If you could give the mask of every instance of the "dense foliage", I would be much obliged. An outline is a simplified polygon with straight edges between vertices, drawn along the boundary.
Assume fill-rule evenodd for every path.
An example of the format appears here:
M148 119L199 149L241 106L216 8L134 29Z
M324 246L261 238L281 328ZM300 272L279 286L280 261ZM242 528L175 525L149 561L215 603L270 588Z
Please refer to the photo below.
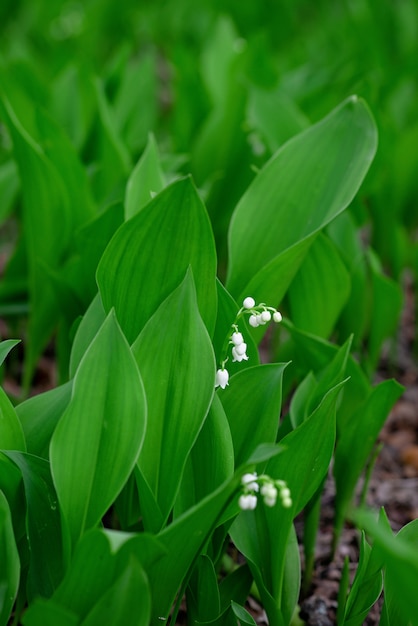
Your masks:
M273 626L296 624L301 581L310 586L324 481L332 475L335 486L334 550L347 517L359 527L360 558L354 582L343 570L337 623L360 626L385 586L382 625L417 624L418 526L415 520L395 536L383 510L378 517L357 507L359 479L370 474L379 433L402 388L394 379L375 384L374 374L383 350L392 356L403 300L403 275L416 270L418 93L416 69L418 6L413 0L230 2L181 0L162 2L6 2L0 6L0 312L7 335L0 344L4 380L18 376L19 394L0 388L0 623L31 626L174 623L181 603L185 601L188 623L254 624L244 605L251 592L259 597ZM52 348L55 356L57 384L34 395L33 386L41 356ZM304 564L301 568L294 519L304 516ZM245 558L230 559L231 545Z

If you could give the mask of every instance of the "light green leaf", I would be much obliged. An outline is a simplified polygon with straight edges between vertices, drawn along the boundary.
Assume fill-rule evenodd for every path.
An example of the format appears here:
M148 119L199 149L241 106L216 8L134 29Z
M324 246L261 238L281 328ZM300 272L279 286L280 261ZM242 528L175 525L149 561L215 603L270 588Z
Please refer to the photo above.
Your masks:
M15 409L2 388L0 386L0 449L7 450L26 450L26 444L23 430Z
M131 168L131 161L129 153L119 133L114 113L111 108L106 96L103 83L98 79L94 81L94 89L97 102L97 136L96 147L97 169L94 173L93 185L96 197L101 202L108 201L119 187L124 183L128 176Z
M148 426L138 463L139 467L150 487L166 520L174 503L187 458L207 415L214 392L215 362L210 340L198 310L192 274L189 270L181 285L165 300L150 319L133 345L132 350L141 372L147 397L149 416Z
M0 569L0 626L6 626L8 622L19 587L20 571L20 564L19 555L14 535L9 505L2 491L0 491L0 561L2 565Z
M27 582L27 590L29 602L35 596L50 597L61 581L64 572L63 563L60 516L57 504L57 499L50 472L49 463L43 459L27 454L12 451L4 453L12 460L22 473L27 507L27 529L30 551L30 558Z
M221 401L228 419L232 436L236 467L246 461L259 444L266 443L274 443L276 440L280 417L282 394L282 384L283 372L288 364L269 364L256 366L243 370L232 377L228 387L224 390L218 390L218 396Z
M290 305L290 311L289 316L296 327L321 337L328 337L331 333L338 318L349 296L351 284L349 274L343 262L335 245L331 240L321 233L315 240L291 285L288 294Z
M73 547L85 530L96 525L123 487L137 460L145 434L146 416L146 402L141 377L129 347L112 311L95 337L80 363L74 381L72 398L51 439L50 454L52 474L64 522Z
M22 622L25 626L57 626L58 623L61 626L79 626L79 621L78 616L70 609L61 606L50 600L48 601L38 598L23 615Z
M188 267L192 267L200 313L209 331L213 330L216 312L216 253L209 218L190 178L186 178L177 181L166 188L136 215L120 227L106 249L97 270L97 280L104 307L107 312L114 307L122 328L129 341L133 342L145 324L161 303L182 280Z
M147 145L141 157L129 178L127 184L125 198L125 219L127 220L136 214L142 208L151 201L152 197L157 194L164 188L165 184L164 175L161 166L156 142L153 135L150 133Z
M139 562L132 556L121 574L116 579L107 591L102 596L79 626L95 626L106 623L115 624L126 624L131 623L137 626L148 626L151 612L151 598L147 578Z
M47 459L49 455L49 446L51 437L60 418L69 404L72 391L72 383L70 380L68 383L32 397L21 403L16 408L16 412L22 426L27 446L27 451L32 454Z
M353 516L355 523L372 537L383 563L385 571L384 582L385 605L383 610L386 616L386 623L392 626L402 624L418 625L418 599L416 583L418 579L418 550L416 538L416 532L414 532L415 538L399 535L395 537L387 523L378 522L373 514L369 511L358 510Z
M225 481L232 476L234 469L234 449L229 424L219 397L215 395L206 419L188 458L182 480L181 486L175 506L175 516L191 507L215 490Z
M282 440L284 450L268 462L265 473L276 479L282 479L286 481L291 492L292 507L284 509L279 502L274 508L268 508L261 501L254 511L243 511L235 521L231 529L231 535L235 544L248 560L263 602L271 621L278 624L289 624L297 597L296 589L286 589L285 577L286 565L286 552L289 548L294 559L294 552L291 548L293 519L304 507L311 498L321 483L328 469L333 451L335 439L335 407L342 383L329 391L309 418ZM299 584L293 570L292 578L295 586ZM289 601L289 592L293 600Z
M377 138L376 128L367 106L362 100L354 96L344 102L321 121L290 140L275 154L254 180L236 207L230 226L229 235L230 264L228 271L227 287L233 295L238 296L247 292L250 278L277 259L282 254L293 247L304 247L304 242L328 223L350 203L357 191L367 171L376 150ZM282 292L281 275L276 273L277 287L267 300L274 303L277 299L276 292ZM304 257L300 254L299 265Z
M92 341L106 319L106 314L99 294L96 294L81 321L77 329L74 339L70 357L70 377L73 378L80 363L84 355Z
M9 340L5 340L1 342L0 343L0 366L3 364L9 353L12 349L14 347L19 343L20 343L20 340L16 340L10 339Z
M347 510L353 496L356 484L362 473L375 444L379 433L393 405L403 392L403 387L394 380L387 380L376 386L361 406L351 415L351 419L344 422L343 427L338 424L339 434L335 454L333 471L336 484L335 515L334 525L336 538L339 536Z

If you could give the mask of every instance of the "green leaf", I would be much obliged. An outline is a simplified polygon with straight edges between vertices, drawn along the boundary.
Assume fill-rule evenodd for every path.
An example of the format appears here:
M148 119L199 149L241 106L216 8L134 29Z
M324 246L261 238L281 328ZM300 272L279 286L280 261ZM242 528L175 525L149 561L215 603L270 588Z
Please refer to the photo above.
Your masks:
M2 388L0 386L0 449L7 450L26 450L26 444L23 430L15 409Z
M21 424L27 445L27 451L32 454L47 459L49 455L49 446L52 435L59 420L70 402L72 390L72 380L68 383L32 397L18 405L16 408L16 412Z
M126 189L125 202L125 219L127 220L136 214L142 208L151 201L152 197L162 191L165 185L164 175L161 166L156 142L153 135L150 133L147 145L141 157L128 180Z
M249 626L256 626L256 622L250 613L243 607L232 601L231 606L234 614L239 621L240 624L246 624Z
M120 186L124 183L128 176L131 168L131 161L129 153L120 135L114 115L106 96L104 86L100 80L96 79L94 82L94 88L97 104L96 141L95 143L97 163L97 169L94 173L93 185L96 197L101 202L108 201Z
M290 312L289 316L297 327L318 336L327 337L332 333L335 324L349 296L351 284L349 274L343 262L335 245L325 235L320 234L315 240L291 285L289 291Z
M217 395L214 395L210 409L189 456L186 464L179 493L175 505L175 516L191 507L215 490L225 481L233 475L234 469L234 451L230 428L223 406Z
M12 451L4 453L12 460L22 473L27 507L27 529L30 551L30 558L27 585L27 590L29 602L35 596L50 597L61 581L64 572L63 563L60 516L57 504L57 499L50 472L49 463L43 459L27 454Z
M290 140L275 154L254 180L236 207L230 226L229 237L230 264L228 271L227 287L235 297L248 291L249 278L260 272L260 283L263 268L275 262L279 256L293 247L300 250L299 266L306 251L306 241L335 217L350 203L357 191L368 169L376 150L377 138L376 128L367 106L362 100L354 96L344 102L321 121ZM269 297L263 295L262 299L273 303L277 301L276 293L283 293L282 277L277 273L280 263L275 269L278 286L269 285ZM253 288L251 294L259 300L259 295Z
M355 577L346 602L345 609L344 620L340 623L345 626L362 626L362 625L371 608L377 600L380 595L383 586L382 565L382 561L374 544L371 548L366 540L364 532L362 532L360 548L359 560Z
M165 519L173 506L187 458L207 415L214 392L215 362L210 340L198 310L192 274L189 270L180 286L165 300L150 319L133 345L132 350L141 372L147 396L149 418L147 430L138 463L140 469L153 493Z
M220 600L217 576L212 560L206 555L201 555L197 560L191 576L187 590L187 603L188 619L198 623L206 622L214 620L219 616L220 610Z
M291 546L294 539L291 535L293 519L304 507L318 488L327 472L333 451L335 439L335 409L342 382L328 392L309 418L282 440L284 450L268 462L265 473L275 479L281 479L286 481L291 492L292 507L285 509L279 504L272 508L267 508L261 501L254 511L243 511L235 521L231 529L231 536L236 546L247 558L268 615L273 623L286 624L290 622L297 599L298 589L287 589L285 580L286 562L286 553L289 549L293 560L295 552ZM294 586L300 585L293 569Z
M81 321L77 329L73 343L70 358L70 377L73 378L80 363L84 355L106 318L106 314L99 294L96 294Z
M390 409L403 392L403 387L393 380L387 380L376 386L364 402L342 426L338 425L339 435L335 453L333 471L336 484L335 515L334 525L336 537L338 537L349 505L353 496L356 484L365 467L377 439L379 433L386 419Z
M138 561L132 556L124 570L116 579L110 588L106 591L81 623L81 626L95 626L106 623L117 624L124 624L133 623L137 626L148 626L151 612L151 603L149 586L145 573Z
M282 384L283 372L288 364L269 364L256 366L243 370L232 377L228 387L224 390L219 390L218 394L226 413L231 430L236 467L246 461L259 444L266 443L275 443L280 419L282 395Z
M50 600L48 601L40 599L37 599L24 614L22 618L22 623L26 626L56 626L58 623L61 626L79 626L79 621L78 616L70 609L61 606Z
M182 280L190 264L193 270L200 313L209 331L213 330L216 312L216 253L209 218L190 178L186 178L177 181L166 188L136 215L120 227L106 249L97 270L97 280L104 307L107 312L114 307L123 330L129 341L133 342L145 324L160 304Z
M24 387L28 386L36 361L50 337L58 316L58 309L54 294L46 283L42 264L53 267L59 265L70 243L72 232L72 218L68 194L61 175L39 146L22 126L11 105L7 100L3 99L2 103L6 114L6 121L13 139L15 157L18 164L21 181L23 198L23 209L24 235L29 267L29 288L31 307L26 354ZM56 224L60 224L60 236L56 237Z
M335 385L345 377L346 371L352 341L350 337L341 348L340 347L326 366L315 372L315 376L311 371L297 388L292 398L290 408L290 416L293 427L295 427L304 421L311 412L318 404L327 391Z
M382 559L385 570L384 583L385 605L384 610L388 624L410 624L414 626L418 626L418 596L416 592L416 582L418 578L418 552L416 526L416 519L414 525L414 531L411 536L394 536L386 523L378 522L372 512L359 510L353 514L355 523L366 531L373 539L373 543L376 547Z
M141 377L129 347L112 310L81 361L74 379L72 398L51 439L50 454L52 474L65 525L73 547L85 530L96 525L122 489L137 460L145 434L146 416L146 402Z
M0 625L5 626L7 625L19 587L20 571L20 566L19 555L14 535L10 511L8 503L2 491L0 491L0 561L2 565L0 569Z
M9 353L19 342L20 344L20 340L16 340L10 339L9 340L5 340L1 342L0 343L0 366L3 364Z

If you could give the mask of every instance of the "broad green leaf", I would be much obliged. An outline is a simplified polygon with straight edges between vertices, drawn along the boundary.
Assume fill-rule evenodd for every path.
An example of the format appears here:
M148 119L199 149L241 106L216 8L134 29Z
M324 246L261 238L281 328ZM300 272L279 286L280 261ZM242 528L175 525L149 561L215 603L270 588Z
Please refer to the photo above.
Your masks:
M230 380L229 386L224 390L218 390L218 396L221 401L228 419L231 431L236 465L237 466L248 460L252 452L262 443L275 443L280 419L282 392L282 377L287 364L268 364L248 368L234 375Z
M230 428L226 415L219 397L215 395L212 401L211 407L189 456L186 464L178 497L175 506L175 516L191 507L215 490L225 481L233 475L234 469L234 451Z
M123 221L123 206L120 201L107 208L77 231L76 240L77 256L67 264L65 275L72 288L86 308L98 291L95 279L96 270L101 257L106 247L116 231Z
M4 452L0 452L0 490L5 496L9 504L11 513L15 536L18 541L26 534L25 522L26 510L26 504L22 476L19 470L12 461L8 458Z
M156 309L181 281L190 265L193 270L200 313L209 331L213 330L216 312L216 253L209 218L190 178L185 178L175 182L165 189L137 214L120 227L106 249L97 270L97 280L104 307L107 312L114 307L122 328L129 341L133 342Z
M311 370L315 372L322 370L333 360L340 348L336 345L316 336L298 329L285 318L282 323L290 333L293 341L294 357L293 363L299 372L303 377ZM358 363L353 357L349 355L346 367L346 376L350 378L346 383L344 392L342 396L338 414L339 425L343 430L346 420L350 421L354 411L358 409L369 395L372 389L367 377Z
M138 626L148 626L151 612L151 601L148 583L145 573L138 561L132 556L124 570L116 579L110 588L106 591L81 623L81 626L95 626L106 623L115 624L125 624L132 623Z
M234 602L231 602L231 607L235 616L239 620L238 624L246 624L249 626L256 626L256 622L250 613L243 607Z
M166 555L158 561L149 573L150 584L153 598L153 610L151 623L153 626L161 622L161 617L167 617L178 591L198 556L204 552L208 542L215 528L239 512L238 503L238 496L242 475L250 470L254 465L251 461L240 468L233 477L224 483L216 490L165 528L158 534L157 538L167 551ZM260 455L263 461L277 453L277 448L271 448L269 455L265 449ZM254 458L258 455L256 450Z
M256 86L250 85L249 96L248 114L250 126L260 134L262 141L266 143L271 154L277 151L285 142L308 126L309 122L295 102L290 99L282 92L262 89Z
M2 200L0 208L0 223L3 223L9 217L16 199L19 187L19 179L16 165L14 161L7 161L0 165L0 196Z
M315 376L311 371L297 388L292 398L290 408L290 416L293 427L295 427L304 421L311 412L318 404L327 391L335 385L345 377L348 360L352 341L350 337L341 348L340 347L326 366L315 372Z
M139 467L153 493L165 519L169 515L179 488L186 461L206 418L214 392L215 363L210 339L199 313L192 274L189 269L183 281L160 306L146 325L133 345L132 350L141 372L147 397L149 417L145 439L138 462Z
M364 402L352 415L350 420L346 420L343 425L338 427L339 434L335 454L333 471L336 484L335 515L334 525L336 538L338 538L349 505L353 496L356 484L365 467L377 439L379 433L393 405L403 392L403 387L394 380L387 380L376 386Z
M21 424L25 438L27 447L27 451L31 454L47 459L49 455L49 446L52 435L59 420L70 402L72 390L72 383L71 381L63 385L37 395L32 397L21 403L16 408L16 412Z
M360 551L359 560L354 580L347 599L345 609L344 620L340 623L345 626L362 626L371 608L380 595L383 586L382 565L382 561L378 554L375 546L370 547L366 540L364 532L362 532L360 547Z
M80 152L90 130L95 113L95 95L93 82L89 73L89 69L81 64L70 63L66 65L53 81L50 91L51 95L50 108L54 117L65 129L74 146Z
M30 552L30 558L27 582L27 590L29 602L35 596L50 597L61 581L64 572L63 563L60 516L57 504L57 499L50 472L49 463L43 459L27 454L12 451L4 453L12 460L22 473L27 507L26 521Z
M131 169L131 161L129 153L120 135L114 115L106 96L103 83L99 79L95 79L94 85L97 107L95 154L96 160L96 169L92 183L96 197L99 202L108 202L125 182Z
M26 626L57 626L58 623L61 626L79 626L79 620L77 615L70 609L64 607L50 600L48 601L39 598L29 608L24 614L22 618L22 623Z
M131 57L123 64L118 73L119 87L115 97L114 106L115 119L121 134L131 154L138 154L144 147L150 130L155 128L157 121L157 117L161 109L159 69L160 58L157 49L152 46L146 46L146 50L142 49L140 56Z
M219 616L220 610L220 598L218 584L218 578L212 560L206 555L201 555L197 560L190 579L186 593L188 618L198 623L207 622L215 619Z
M16 411L3 389L0 386L0 449L7 450L26 450L26 444L22 426L16 413Z
M10 509L7 501L2 491L0 491L0 560L1 564L0 573L0 625L5 626L9 623L9 619L19 587L20 571L20 562L13 529Z
M112 311L108 316L81 361L74 379L72 398L51 439L50 454L52 474L60 505L64 524L73 547L85 530L96 525L119 493L126 482L137 460L144 437L147 413L145 395L140 375L129 347Z
M5 340L0 342L0 366L3 364L9 353L19 342L20 344L20 340L16 340L10 339L9 340Z
M339 214L353 199L367 171L376 150L377 137L375 125L367 107L362 100L352 96L319 122L290 140L275 154L254 180L236 207L230 226L229 235L230 262L228 272L227 288L237 297L247 291L250 278L290 248L304 247L304 242ZM275 291L270 294L269 301L276 302ZM277 282L281 283L281 276L277 274Z
M59 125L42 110L37 107L36 111L36 121L40 139L40 143L45 155L53 165L63 180L71 209L69 213L71 221L71 228L73 232L94 216L96 211L90 189L88 176L74 149L72 144Z
M61 175L39 146L22 126L11 105L7 100L3 99L2 103L6 116L6 121L13 140L15 157L18 164L23 196L23 228L29 268L29 289L31 308L26 355L26 366L24 386L28 385L36 361L51 335L57 319L58 312L54 294L46 283L42 263L55 268L60 263L70 243L72 224L72 218L68 194ZM56 233L56 224L60 224L60 237Z
M70 378L73 378L84 355L106 318L106 314L99 293L97 293L87 310L80 323L77 329L74 339L70 357Z
M370 334L368 342L368 363L369 371L374 372L379 358L383 340L394 335L398 324L403 302L402 286L383 274L383 273L376 255L370 252L369 257L372 275L372 280L371 284L372 292L372 313L370 329Z
M164 175L161 166L156 142L153 135L150 133L147 145L141 157L128 180L126 188L125 201L125 219L127 220L136 214L142 208L151 201L154 195L158 194L164 188L165 184Z
M289 315L296 327L318 336L327 337L332 333L335 324L350 294L351 283L349 274L340 256L336 247L331 240L321 233L311 247L289 290L290 311Z
M295 589L286 589L285 577L286 565L286 551L290 549L294 559L294 550L291 549L293 520L304 507L318 488L327 472L333 451L335 439L335 409L341 383L329 391L309 418L282 440L284 451L268 462L265 473L276 479L282 479L286 481L291 492L292 507L284 509L279 502L274 508L268 508L261 501L254 511L244 511L236 519L231 529L231 535L235 544L248 560L263 602L271 621L278 624L289 624L297 597ZM299 584L292 569L295 586ZM291 591L293 599L290 603L288 595Z
M394 536L389 528L376 520L374 515L368 511L356 511L353 517L357 525L362 528L372 537L383 563L385 572L384 583L386 622L391 625L400 624L410 624L414 626L418 626L418 596L416 590L416 582L418 578L418 550L415 531L415 538L411 542L411 537Z

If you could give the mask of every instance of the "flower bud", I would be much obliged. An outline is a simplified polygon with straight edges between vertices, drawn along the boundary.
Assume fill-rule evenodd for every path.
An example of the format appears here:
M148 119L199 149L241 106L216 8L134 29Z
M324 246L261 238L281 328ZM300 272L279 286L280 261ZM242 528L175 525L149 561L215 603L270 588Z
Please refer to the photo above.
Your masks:
M261 313L261 318L263 321L263 323L266 323L270 321L271 319L271 313L268 311L266 310Z
M246 297L243 302L243 307L246 309L250 309L254 308L255 304L255 300L251 297Z
M250 326L254 327L254 328L259 326L256 315L252 314L249 318L249 322Z
M280 312L279 311L275 311L275 313L273 315L273 321L277 323L281 322L282 320L282 316Z

